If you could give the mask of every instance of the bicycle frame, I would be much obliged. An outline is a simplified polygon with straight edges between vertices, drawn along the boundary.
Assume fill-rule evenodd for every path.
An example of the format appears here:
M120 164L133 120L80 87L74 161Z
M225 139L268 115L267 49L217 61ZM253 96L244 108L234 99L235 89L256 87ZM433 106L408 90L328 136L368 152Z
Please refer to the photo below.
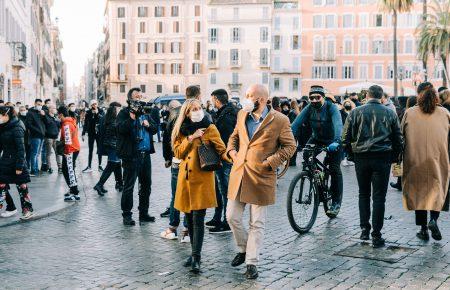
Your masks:
M319 195L319 200L322 202L330 200L328 185L327 188L322 188L322 186L319 186L321 182L319 175L320 173L324 174L323 180L328 181L330 175L330 171L328 168L328 160L326 156L324 162L322 162L316 157L322 152L326 151L326 147L317 146L313 145L307 145L304 150L303 170L309 173L310 176L314 182L317 191Z

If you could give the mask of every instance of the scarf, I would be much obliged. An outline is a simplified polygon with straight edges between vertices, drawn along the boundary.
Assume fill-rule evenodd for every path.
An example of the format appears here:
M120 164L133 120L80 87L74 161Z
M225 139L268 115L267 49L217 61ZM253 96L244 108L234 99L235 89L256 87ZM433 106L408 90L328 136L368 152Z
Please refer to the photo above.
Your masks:
M196 123L192 122L189 118L185 118L181 126L180 131L184 136L188 136L193 134L199 129L204 129L208 128L211 124L211 123L206 116L202 119L202 121Z

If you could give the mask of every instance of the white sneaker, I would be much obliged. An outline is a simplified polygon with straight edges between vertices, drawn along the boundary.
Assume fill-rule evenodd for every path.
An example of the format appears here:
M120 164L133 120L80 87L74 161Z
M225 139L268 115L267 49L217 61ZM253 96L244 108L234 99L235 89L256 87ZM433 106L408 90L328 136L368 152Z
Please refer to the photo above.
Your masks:
M27 210L27 211L23 213L22 217L19 219L23 220L27 220L29 219L33 216L33 212Z
M350 161L347 160L348 166L353 166L356 164L354 162Z
M160 236L165 239L171 240L175 240L178 239L177 233L176 230L174 231L171 229L169 228L165 230L166 231L161 232Z
M183 231L181 235L180 243L190 243L190 239L189 235L187 231Z
M344 159L342 162L342 166L346 166L345 167L349 166L349 161L348 163L347 159Z
M7 218L15 215L16 213L17 215L17 209L16 209L12 211L6 211L0 214L0 217L5 218Z

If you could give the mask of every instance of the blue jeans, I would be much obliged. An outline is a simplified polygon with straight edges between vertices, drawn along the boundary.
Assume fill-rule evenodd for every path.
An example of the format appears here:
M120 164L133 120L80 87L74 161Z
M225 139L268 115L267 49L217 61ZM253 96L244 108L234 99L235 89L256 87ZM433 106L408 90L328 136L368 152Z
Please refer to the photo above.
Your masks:
M179 169L178 167L173 167L172 165L171 170L171 193L172 193L170 205L169 224L170 227L176 228L179 226L180 222L180 212L176 209L174 207L175 196L176 192ZM183 221L183 224L186 229L187 225L186 216Z
M42 148L41 151L41 165L47 164L47 152L46 148L47 149L45 145L45 139L43 139L43 143L41 147Z
M228 202L227 196L229 180L230 172L231 172L232 164L227 162L223 162L223 167L215 172L216 182L216 196L218 205L215 209L215 211L213 219L218 222L222 221L222 213L223 215L223 222L226 223L226 216L227 200Z
M40 170L38 165L39 161L39 156L41 152L44 139L38 138L31 138L30 141L30 161L31 173L36 173Z

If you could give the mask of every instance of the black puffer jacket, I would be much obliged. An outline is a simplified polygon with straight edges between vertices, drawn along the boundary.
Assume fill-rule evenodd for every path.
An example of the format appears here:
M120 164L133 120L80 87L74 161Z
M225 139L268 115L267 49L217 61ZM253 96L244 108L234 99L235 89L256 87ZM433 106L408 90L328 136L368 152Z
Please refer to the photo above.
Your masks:
M0 183L7 184L22 184L30 182L30 178L25 159L25 148L24 144L25 128L24 124L19 119L15 118L0 127L0 151L1 155L0 160ZM16 175L16 170L22 171L21 175Z
M82 135L84 136L86 133L91 136L95 136L98 132L97 131L100 120L104 115L104 113L102 109L98 108L98 112L97 113L93 113L92 109L89 109L86 113L85 117L85 121L83 127Z
M347 152L362 155L379 155L388 152L392 153L393 161L398 157L402 150L403 146L403 142L398 118L395 112L382 104L377 100L371 98L366 105L358 107L352 111L348 116L344 127L342 139L343 145Z
M59 119L56 117L52 117L47 112L45 118L46 132L45 137L51 139L57 139L60 132L61 123Z
M227 104L219 109L215 115L214 122L220 134L222 140L226 146L230 137L233 132L237 122L237 115L238 111L231 103L227 103Z
M27 114L25 126L29 133L29 137L32 138L41 138L41 139L45 137L46 131L45 116L42 116L40 112L34 108L30 108Z
M102 151L105 155L108 149L111 149L116 150L117 146L117 135L116 124L116 120L111 121L113 122L106 123L106 118L104 117L100 120L99 129L99 135L100 133Z

